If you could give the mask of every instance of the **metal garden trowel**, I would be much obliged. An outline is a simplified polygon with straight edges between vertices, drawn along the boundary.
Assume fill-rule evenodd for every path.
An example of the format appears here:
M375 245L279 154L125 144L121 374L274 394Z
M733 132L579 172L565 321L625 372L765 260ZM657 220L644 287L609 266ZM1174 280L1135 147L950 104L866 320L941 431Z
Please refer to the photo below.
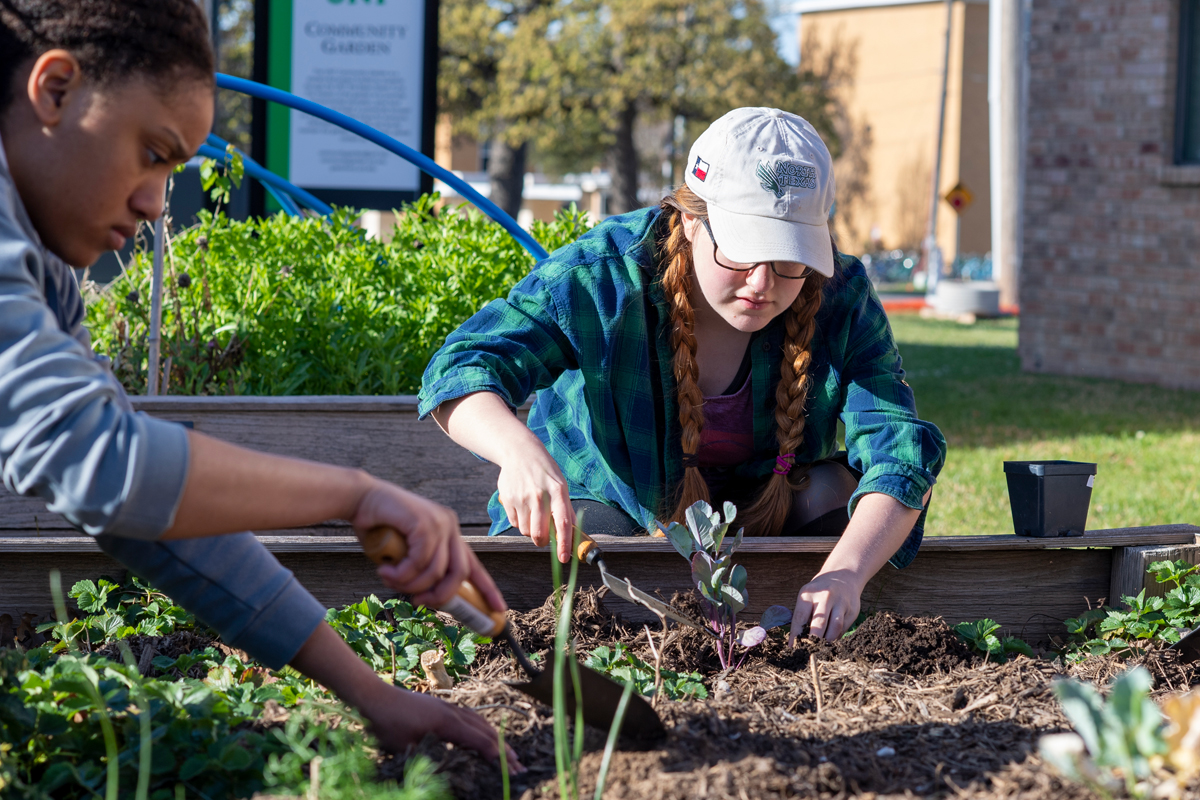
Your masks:
M704 632L715 639L718 635L708 626L643 591L636 588L626 579L617 578L609 572L601 550L596 542L580 530L580 538L577 548L577 555L580 561L596 567L600 570L603 584L620 597L628 601L647 608L657 615L667 618Z
M530 682L511 685L547 706L553 706L553 671L540 670L532 664L518 642L504 613L493 610L476 587L465 580L455 596L440 609L478 634L506 642L523 670L530 678ZM606 732L611 728L624 688L600 673L579 665L578 670L585 722ZM621 727L621 736L639 743L648 743L665 737L665 729L655 710L640 696L634 693L629 698ZM399 532L389 527L378 527L361 536L364 551L376 564L397 564L407 555L407 543ZM567 690L566 695L568 716L575 713L574 691Z

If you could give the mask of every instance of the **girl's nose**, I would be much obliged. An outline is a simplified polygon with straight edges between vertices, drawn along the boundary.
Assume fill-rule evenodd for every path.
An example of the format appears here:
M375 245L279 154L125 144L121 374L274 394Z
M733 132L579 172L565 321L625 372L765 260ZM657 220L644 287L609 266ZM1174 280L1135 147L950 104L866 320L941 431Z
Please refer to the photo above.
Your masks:
M772 285L773 277L770 264L766 262L762 262L750 270L746 275L746 280L747 284L758 293L765 293Z
M156 178L148 181L137 188L129 201L130 207L140 219L153 222L162 214L165 204L165 197L167 178Z

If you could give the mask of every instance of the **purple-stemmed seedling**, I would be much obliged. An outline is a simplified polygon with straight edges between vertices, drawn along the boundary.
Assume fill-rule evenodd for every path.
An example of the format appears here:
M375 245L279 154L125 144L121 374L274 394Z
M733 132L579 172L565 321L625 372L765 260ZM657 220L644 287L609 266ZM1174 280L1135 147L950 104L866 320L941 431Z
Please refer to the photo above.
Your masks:
M727 537L728 530L736 516L736 507L727 501L723 506L724 520L705 501L698 501L685 511L686 526L673 522L668 526L658 525L663 533L679 553L691 563L693 583L699 593L711 628L716 635L715 646L723 670L735 669L742 664L749 650L765 640L769 629L786 624L792 619L792 612L784 606L774 604L765 611L759 624L737 634L737 615L749 604L746 589L747 574L744 566L732 564L732 556L742 543L744 531L740 527L732 538Z

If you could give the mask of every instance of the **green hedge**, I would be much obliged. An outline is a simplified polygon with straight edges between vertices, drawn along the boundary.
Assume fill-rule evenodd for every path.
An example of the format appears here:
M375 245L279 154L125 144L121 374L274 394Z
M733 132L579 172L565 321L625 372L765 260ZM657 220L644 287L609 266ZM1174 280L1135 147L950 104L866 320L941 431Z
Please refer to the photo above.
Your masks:
M453 329L489 301L502 297L533 267L533 259L499 226L474 210L463 213L435 209L436 196L426 196L401 211L391 242L369 239L354 224L357 212L340 208L331 219L278 216L241 223L210 214L172 239L165 267L162 337L162 368L170 373L165 393L265 395L338 394L383 395L416 393L427 361ZM152 256L143 246L121 277L104 288L87 285L88 321L96 351L113 359L114 372L132 395L145 393ZM576 239L589 228L585 216L572 208L549 224L535 223L532 232L549 252Z

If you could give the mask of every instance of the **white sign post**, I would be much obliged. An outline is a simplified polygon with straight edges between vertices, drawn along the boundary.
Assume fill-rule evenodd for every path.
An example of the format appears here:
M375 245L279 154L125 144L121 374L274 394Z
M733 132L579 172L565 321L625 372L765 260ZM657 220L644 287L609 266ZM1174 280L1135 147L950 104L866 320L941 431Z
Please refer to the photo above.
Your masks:
M291 70L291 92L331 108L377 129L416 150L422 151L425 64L425 0L293 0ZM417 167L356 135L304 114L292 110L289 127L289 176L292 182L307 189L355 191L419 192L422 179Z

